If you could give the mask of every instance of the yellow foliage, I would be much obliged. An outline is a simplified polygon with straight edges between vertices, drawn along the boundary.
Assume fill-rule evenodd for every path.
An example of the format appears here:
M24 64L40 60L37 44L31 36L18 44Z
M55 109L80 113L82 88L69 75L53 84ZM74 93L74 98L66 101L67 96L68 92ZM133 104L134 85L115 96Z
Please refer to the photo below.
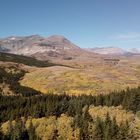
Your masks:
M51 116L47 118L46 117L40 118L33 118L29 117L26 122L25 125L25 126L28 131L29 127L31 121L33 125L35 127L35 131L37 136L40 140L53 140L54 137L57 137L58 140L79 140L80 134L79 128L73 128L73 124L74 122L72 117L69 117L64 114L63 113L60 117L56 118L55 116ZM8 134L9 126L9 121L8 121L2 124L2 131L4 134ZM14 128L16 122L14 120L12 123ZM21 119L24 120L24 118Z
M59 117L57 121L58 135L58 140L78 140L79 138L79 130L78 129L74 130L72 127L73 122L73 118L72 117L68 117L64 114L62 114L60 118Z
M103 120L105 120L105 119L107 115L108 114L112 120L115 118L118 125L119 126L127 121L129 125L129 133L135 136L137 136L137 140L140 140L140 119L135 115L131 112L127 112L126 110L123 110L121 106L114 107L114 106L109 107L105 106L100 106L94 107L96 106L90 106L89 109L89 113L93 119L93 120L97 119L97 117ZM89 131L94 129L94 124L90 124L92 129L90 129L90 128L89 126Z
M92 118L96 119L98 117L104 120L105 120L107 114L109 114L112 120L114 119L112 118L116 118L116 121L119 126L120 124L125 122L127 121L130 122L134 120L135 120L135 115L133 113L129 112L128 113L125 109L124 111L121 106L114 107L114 106L109 107L105 106L100 106L94 107L96 106L90 106L89 109L89 113L92 117Z
M3 123L1 127L1 129L3 133L4 134L8 134L9 129L10 127L9 128L10 121L6 121L8 122ZM10 122L12 123L13 127L15 126L15 121Z

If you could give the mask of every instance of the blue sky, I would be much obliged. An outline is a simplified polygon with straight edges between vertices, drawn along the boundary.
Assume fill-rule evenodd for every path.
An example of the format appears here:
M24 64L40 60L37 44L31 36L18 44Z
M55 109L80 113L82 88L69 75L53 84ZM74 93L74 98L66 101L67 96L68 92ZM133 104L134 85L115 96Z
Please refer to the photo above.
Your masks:
M140 0L0 0L0 38L13 35L24 35L39 34L46 37L54 34L58 34L63 35L76 44L81 47L94 47L115 46L125 48L127 49L132 48L140 48Z

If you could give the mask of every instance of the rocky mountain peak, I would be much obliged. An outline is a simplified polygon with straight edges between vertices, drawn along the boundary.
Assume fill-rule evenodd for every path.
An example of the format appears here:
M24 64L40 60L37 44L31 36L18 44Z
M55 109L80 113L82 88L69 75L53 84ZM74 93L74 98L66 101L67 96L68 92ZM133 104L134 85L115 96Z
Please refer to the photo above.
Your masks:
M63 36L61 35L53 35L51 36L47 38L46 37L46 41L52 42L55 43L55 42L60 43L70 43L70 41Z
M72 57L73 56L78 56L81 54L88 53L84 50L82 49L77 46L64 37L65 36L59 35L53 35L47 38L39 36L40 35L30 35L32 36L28 36L20 37L14 36L7 38L3 39L0 43L1 48L0 51L7 50L8 50L8 53L19 54L30 56L34 56L39 58L39 57L44 55L46 57L44 58L53 57L60 57L62 58L68 56Z

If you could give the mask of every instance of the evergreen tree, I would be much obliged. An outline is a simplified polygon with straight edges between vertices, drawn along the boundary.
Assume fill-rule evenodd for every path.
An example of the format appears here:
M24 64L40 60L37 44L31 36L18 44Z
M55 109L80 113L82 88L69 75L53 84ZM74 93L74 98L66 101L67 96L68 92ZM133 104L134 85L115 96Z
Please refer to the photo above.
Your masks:
M28 131L29 139L30 140L36 140L36 138L35 127L33 125L32 120L30 120L30 123Z
M102 125L103 124L100 118L97 117L97 120L95 121L96 129L94 133L93 131L94 138L97 140L102 140L103 138Z

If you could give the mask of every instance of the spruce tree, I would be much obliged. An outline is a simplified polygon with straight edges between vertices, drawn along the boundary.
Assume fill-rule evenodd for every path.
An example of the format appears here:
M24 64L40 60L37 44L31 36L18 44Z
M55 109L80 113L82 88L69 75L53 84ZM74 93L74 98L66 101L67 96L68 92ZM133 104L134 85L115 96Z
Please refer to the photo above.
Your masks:
M35 127L33 125L32 120L30 120L30 123L28 131L29 139L30 140L36 140L36 138Z

